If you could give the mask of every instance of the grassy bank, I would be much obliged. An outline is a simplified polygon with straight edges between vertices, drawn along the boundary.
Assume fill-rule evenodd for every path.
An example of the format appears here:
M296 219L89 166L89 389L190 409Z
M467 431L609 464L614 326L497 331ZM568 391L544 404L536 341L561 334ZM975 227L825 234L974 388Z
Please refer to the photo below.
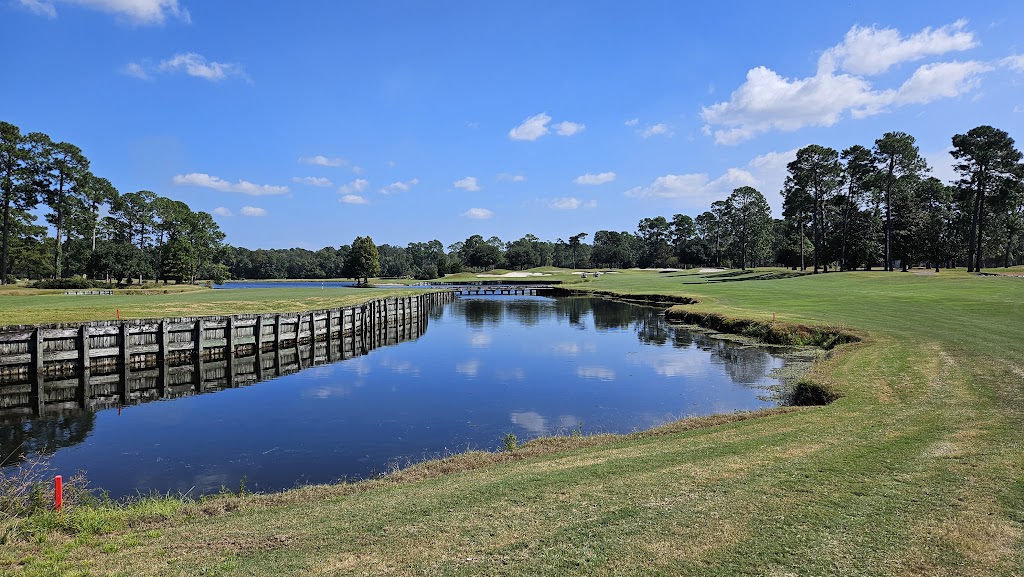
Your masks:
M359 487L312 487L273 496L226 497L206 503L147 505L46 516L21 524L0 552L0 564L15 574L87 574L326 575L359 574L437 575L1019 575L1024 562L1024 338L1024 279L962 274L850 273L718 282L709 274L623 271L572 286L620 294L666 295L694 300L684 309L750 321L840 327L865 339L840 346L807 375L843 395L829 406L769 413L759 418L723 419L646 435L561 440L553 452L528 446L516 458L473 455L421 466L401 482L376 480Z
M65 295L63 291L35 291L31 289L13 290L0 295L0 325L59 323L115 319L118 311L125 319L300 311L349 306L381 297L396 295L408 295L412 289L347 289L310 287L306 288L223 290L206 289L172 293L125 294L80 296Z

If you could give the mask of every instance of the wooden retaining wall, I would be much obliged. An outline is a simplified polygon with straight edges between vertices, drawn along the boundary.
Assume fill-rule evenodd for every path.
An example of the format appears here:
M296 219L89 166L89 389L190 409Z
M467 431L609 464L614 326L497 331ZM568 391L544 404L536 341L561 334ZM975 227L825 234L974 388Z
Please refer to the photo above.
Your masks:
M0 422L73 410L96 409L175 397L249 384L312 366L361 355L377 347L417 338L425 332L429 310L454 300L453 291L379 299L352 307L293 313L108 321L79 324L0 327Z

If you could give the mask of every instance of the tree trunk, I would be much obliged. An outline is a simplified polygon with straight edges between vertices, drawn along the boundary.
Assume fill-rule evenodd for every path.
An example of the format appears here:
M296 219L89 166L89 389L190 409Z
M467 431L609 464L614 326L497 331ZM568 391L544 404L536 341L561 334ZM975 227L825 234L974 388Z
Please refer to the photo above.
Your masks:
M984 189L979 182L979 189L978 194L979 198L978 207L978 213L976 243L976 260L974 272L981 273L983 266L983 249L984 227L984 206L985 202L984 195Z
M888 173L888 177L886 182L885 201L885 235L884 258L884 270L889 271L893 271L891 260L891 195L892 181L895 165L895 159L890 159Z
M820 236L820 231L821 223L819 219L819 212L818 208L819 202L816 194L814 202L812 217L812 226L814 242L814 251L813 260L814 274L817 274L819 270L820 246L821 239Z
M803 244L804 236L804 224L802 218L801 220L799 230L800 261L801 265L801 271L806 271L804 248L804 242Z
M62 237L64 193L64 179L62 174L59 180L59 186L56 206L55 208L57 217L55 227L55 236L56 240L54 252L54 278L62 278L62 269L61 265L62 255L62 248L61 237Z
M847 271L846 260L846 252L848 232L848 226L850 207L852 203L851 199L852 193L846 197L844 204L841 245L840 262L840 271Z
M5 198L5 202L3 218L2 245L2 256L0 256L0 285L7 284L8 270L9 246L10 220L10 204L11 202L9 198Z

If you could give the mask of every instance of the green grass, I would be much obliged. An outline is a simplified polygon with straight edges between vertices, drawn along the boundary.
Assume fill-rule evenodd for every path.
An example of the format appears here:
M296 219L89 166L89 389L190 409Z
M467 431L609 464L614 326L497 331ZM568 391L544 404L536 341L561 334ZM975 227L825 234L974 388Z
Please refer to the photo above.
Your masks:
M578 283L574 287L626 294L688 296L700 301L684 308L762 321L845 327L865 340L840 346L806 375L843 395L825 407L679 423L654 434L553 439L526 444L512 453L464 455L358 485L305 488L277 495L215 499L145 516L129 506L83 529L29 519L0 555L14 574L293 575L395 574L401 575L1020 575L1024 560L1024 279L945 272L932 276L897 273L836 273L750 282L685 284L698 275L628 271Z
M409 289L353 289L312 287L295 289L287 288L230 290L200 290L167 294L117 294L110 296L71 296L59 291L14 291L0 295L0 325L59 323L115 319L118 309L122 318L133 319L273 312L295 312L347 306L386 296L411 294Z

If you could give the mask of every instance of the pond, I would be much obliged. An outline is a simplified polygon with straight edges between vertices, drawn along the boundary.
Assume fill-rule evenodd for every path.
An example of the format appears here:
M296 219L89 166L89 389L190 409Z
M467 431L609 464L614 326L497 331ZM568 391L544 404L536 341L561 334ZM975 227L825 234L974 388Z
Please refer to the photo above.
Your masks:
M769 350L720 340L667 324L659 309L596 298L482 297L459 299L431 312L428 325L406 335L407 340L334 363L311 347L276 352L278 371L251 385L232 389L229 382L216 392L96 411L81 411L0 424L0 451L5 456L36 451L52 452L51 465L64 476L83 469L93 485L116 497L154 491L199 494L238 488L243 478L249 490L274 491L302 484L364 478L421 460L473 449L497 450L508 432L523 440L545 435L638 431L684 417L774 406L769 388L778 383L770 373L784 364L783 357ZM299 356L293 373L287 374L285 355ZM200 382L195 391L211 390Z

